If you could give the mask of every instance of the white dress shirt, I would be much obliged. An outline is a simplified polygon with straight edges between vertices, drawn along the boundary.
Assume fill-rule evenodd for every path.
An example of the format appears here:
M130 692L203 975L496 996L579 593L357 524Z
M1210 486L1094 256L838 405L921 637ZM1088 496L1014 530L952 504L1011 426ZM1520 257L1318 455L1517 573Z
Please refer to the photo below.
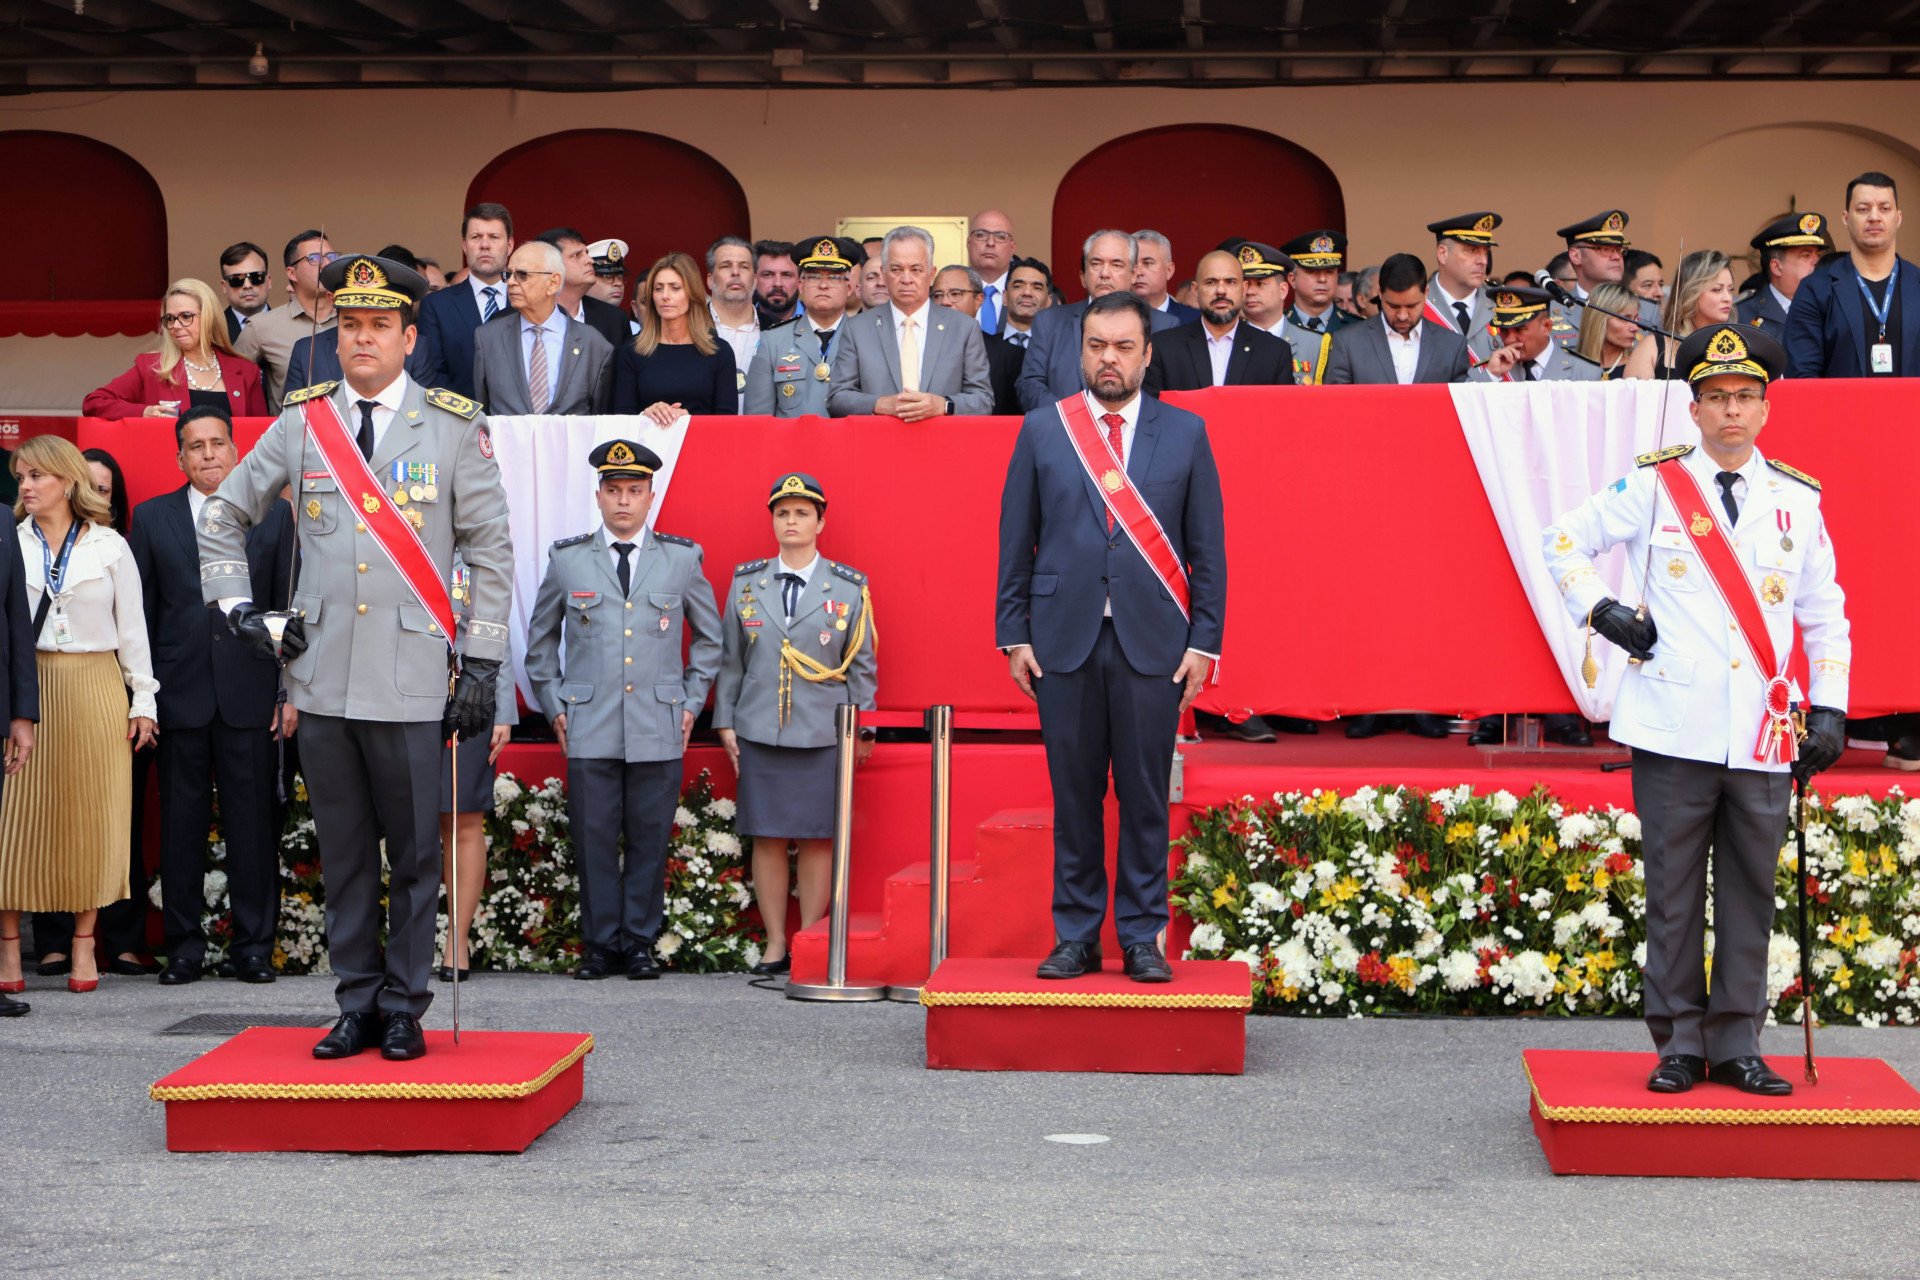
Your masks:
M38 650L69 653L115 653L126 684L132 692L129 718L155 718L158 683L153 675L140 575L126 541L111 528L88 522L75 540L61 584L37 641ZM45 591L47 562L58 558L61 546L45 544L31 516L18 524L16 535L24 565L28 609L35 612Z
M1224 386L1228 367L1239 325L1237 321L1224 335L1216 336L1210 326L1203 325L1207 343L1211 372L1212 386Z
M1769 283L1768 287L1775 300L1784 312L1790 312L1792 304L1792 299L1784 294L1775 286Z
M600 530L603 549L618 581L620 555L613 545L618 539L603 525ZM644 526L630 539L633 550L628 554L629 578L630 583L638 579L638 562L641 545L646 535Z
M1474 310L1475 296L1474 291L1470 291L1465 297L1455 298L1437 278L1433 281L1435 290L1444 301L1444 305L1436 308L1442 313L1444 319L1451 325L1459 326L1459 314L1455 309L1456 304L1465 307L1470 322Z
M1379 320L1385 332L1397 383L1401 385L1408 385L1414 382L1420 348L1421 322L1417 319L1408 337L1402 338L1387 324L1383 314Z
M203 493L191 484L187 485L187 497L190 514L190 520L197 526L201 514L209 495Z
M821 560L817 550L811 560L804 566L797 568L787 565L776 552L773 562L772 570L775 576L774 581L780 585L783 610L785 599L785 583L779 578L780 574L792 574L801 578L800 593L796 598L796 602L804 600L806 590L811 584L811 580ZM795 615L788 614L785 619L790 624Z
M920 389L924 391L928 373L925 358L928 336L931 302L927 301L918 311L910 314L915 323L915 340L917 349ZM897 305L888 303L892 313L894 333L897 351L902 345L903 321L908 318L908 313L901 312Z
M495 315L508 309L507 289L504 277L489 285L470 272L467 281L473 292L477 308L484 322L487 315L487 300L484 290L492 289L496 306Z
M731 348L735 357L736 369L737 409L744 411L745 376L750 367L758 346L761 332L756 314L750 310L748 324L741 326L731 326L722 321L710 300L708 305L718 334Z

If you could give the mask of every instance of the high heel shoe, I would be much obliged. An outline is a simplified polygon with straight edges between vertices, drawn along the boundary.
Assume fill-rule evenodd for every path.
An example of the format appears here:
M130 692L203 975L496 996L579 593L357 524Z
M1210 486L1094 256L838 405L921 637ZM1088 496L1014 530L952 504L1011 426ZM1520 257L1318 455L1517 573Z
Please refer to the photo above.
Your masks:
M91 993L99 987L99 980L97 976L89 980L82 980L71 977L66 981L69 992L77 994ZM71 936L76 944L85 941L90 942L93 935L76 933ZM76 945L75 952L79 951Z
M24 978L8 981L0 981L0 995L8 995L22 993L25 989ZM0 942L17 942L21 939L19 934L13 935L0 935Z

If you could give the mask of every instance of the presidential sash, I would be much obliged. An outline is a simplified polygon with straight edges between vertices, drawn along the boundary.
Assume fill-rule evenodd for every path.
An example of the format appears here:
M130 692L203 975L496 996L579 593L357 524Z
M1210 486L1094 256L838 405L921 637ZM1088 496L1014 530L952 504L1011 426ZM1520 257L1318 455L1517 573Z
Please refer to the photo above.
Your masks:
M1434 303L1430 294L1425 298L1424 317L1463 337L1469 337L1460 327L1457 318L1445 314ZM1472 351L1469 345L1468 354L1470 367L1477 367L1483 363Z
M1750 579L1742 568L1728 534L1709 513L1712 508L1692 475L1677 458L1655 465L1654 472L1668 498L1681 517L1685 531L1704 561L1709 577L1730 612L1756 666L1767 676L1763 720L1752 758L1770 764L1790 764L1797 756L1797 738L1790 716L1799 694L1787 677L1787 664L1777 658L1759 598Z
M451 646L456 629L447 584L414 529L393 505L345 427L329 395L306 401L302 407L306 427L341 495L353 502L366 528L422 607L438 625L440 634Z
M1130 480L1103 433L1094 423L1084 394L1076 394L1059 401L1057 407L1074 451L1118 526L1124 530L1189 622L1190 618L1190 586L1187 572L1160 522Z

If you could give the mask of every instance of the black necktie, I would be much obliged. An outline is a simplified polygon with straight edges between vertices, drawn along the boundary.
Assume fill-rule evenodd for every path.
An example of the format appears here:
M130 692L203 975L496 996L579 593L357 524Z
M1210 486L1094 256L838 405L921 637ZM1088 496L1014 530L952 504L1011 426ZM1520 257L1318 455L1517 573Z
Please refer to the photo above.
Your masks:
M1322 319L1319 317L1307 317L1303 315L1301 321L1302 327L1314 332L1318 332L1322 324Z
M1738 506L1734 493L1734 484L1741 478L1738 472L1721 471L1716 474L1716 481L1722 491L1722 504L1727 513L1729 531L1738 524Z
M777 575L782 582L783 608L786 617L790 622L796 613L803 580L797 573L784 572Z
M374 446L375 437L373 419L373 412L378 402L371 400L358 400L357 405L360 412L360 424L357 436L357 445L365 460L370 461Z
M815 329L815 334L824 357L829 352L831 343L835 330L821 330Z
M1470 325L1470 312L1466 302L1454 301L1453 307L1458 318L1460 330L1463 335L1468 333Z
M1028 346L1029 333L1025 331L1017 331L1006 335L1006 340L1019 347L1024 348Z
M617 576L623 598L629 593L631 584L630 554L634 551L634 543L617 541L612 544L619 557L617 568Z

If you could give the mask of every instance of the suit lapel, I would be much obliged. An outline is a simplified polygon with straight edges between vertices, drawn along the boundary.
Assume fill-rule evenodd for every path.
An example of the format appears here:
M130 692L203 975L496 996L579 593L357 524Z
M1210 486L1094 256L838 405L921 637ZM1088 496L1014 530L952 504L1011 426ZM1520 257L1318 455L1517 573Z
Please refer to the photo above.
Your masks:
M782 587L777 575L785 570L776 555L753 581L753 596L760 613L784 635L789 634L789 629L786 623Z
M531 390L528 378L526 354L523 349L524 337L519 316L515 312L515 318L503 325L507 339L505 345L514 385L518 388L518 402L529 405L529 411L536 414L544 412L544 406L536 406L532 404ZM558 318L558 312L549 319Z
M1385 383L1397 383L1397 375L1390 346L1385 333L1383 324L1367 320L1366 327L1368 345L1381 365L1381 376Z
M1250 346L1243 331L1248 327L1243 321L1233 332L1222 385L1244 385L1248 363L1250 359ZM1197 334L1199 355L1206 382L1211 384L1211 363L1208 347L1208 335L1203 325Z
M1452 332L1423 318L1417 321L1417 331L1420 335L1420 347L1417 355L1414 379L1416 383L1427 381L1432 373L1445 335ZM1442 379L1434 378L1436 382Z
M880 333L881 349L885 357L890 375L889 385L897 388L903 386L899 346L894 329L894 311L891 303L876 309L874 322Z
M1140 400L1141 409L1136 424L1131 454L1126 460L1126 474L1138 485L1149 474L1159 432L1159 402L1150 397L1142 396Z
M1920 366L1920 279L1913 264L1896 258L1897 296L1895 303L1900 317L1904 350L1901 354L1902 366L1910 375Z
M1856 349L1862 353L1863 361L1861 373L1865 374L1870 367L1869 335L1865 333L1860 312L1861 279L1850 258L1844 258L1835 263L1831 273L1835 288L1834 306L1841 314Z
M375 449L370 464L376 480L384 486L382 472L395 460L415 447L420 442L420 429L425 401L423 389L409 378L398 410L388 424ZM356 422L348 427L350 433L357 430Z
M642 535L636 542L636 550L631 557L630 577L632 585L628 598L636 598L643 593L647 581L652 575L663 557L658 543L651 530L643 528Z
M611 550L612 536L602 525L600 536L596 536L593 544L595 561L606 585L606 593L616 599L626 599L621 594L616 570L614 554Z
M198 564L197 532L194 528L188 491L190 486L184 486L166 495L167 501L162 509L166 514L166 523L172 536L189 563Z

